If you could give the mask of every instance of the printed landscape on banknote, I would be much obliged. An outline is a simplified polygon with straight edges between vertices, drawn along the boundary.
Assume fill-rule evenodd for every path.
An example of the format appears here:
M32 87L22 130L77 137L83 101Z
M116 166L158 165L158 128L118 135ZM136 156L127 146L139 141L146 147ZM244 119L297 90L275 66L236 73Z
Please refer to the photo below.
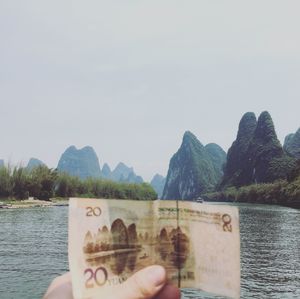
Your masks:
M238 208L221 205L213 205L182 201L144 201L101 199L87 199L71 198L69 208L69 261L73 285L74 299L80 299L91 298L95 297L105 290L123 282L135 272L149 265L158 264L166 268L169 280L181 288L197 288L201 290L234 298L240 298L240 242Z

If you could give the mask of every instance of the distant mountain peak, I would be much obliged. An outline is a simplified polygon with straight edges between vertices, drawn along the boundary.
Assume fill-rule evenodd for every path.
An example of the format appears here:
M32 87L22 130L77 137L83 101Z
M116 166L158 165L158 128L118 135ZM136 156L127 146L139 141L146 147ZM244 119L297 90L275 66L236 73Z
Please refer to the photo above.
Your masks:
M90 151L95 152L93 148L94 147L89 146L85 146L80 150L85 151Z
M67 151L77 151L77 147L76 149L75 145L73 145L69 146L66 150Z
M156 192L158 196L158 198L161 198L163 193L164 185L165 187L166 178L159 174L155 174L150 183L150 184Z
M119 162L115 168L111 173L110 178L111 179L115 181L118 181L130 183L143 183L143 181L142 177L135 174L133 167L129 167L125 164L123 162Z
M224 152L224 149L223 151L222 147L215 143L209 143L205 145L205 148L208 149L208 148L212 150L220 150Z
M287 135L284 142L284 150L291 156L295 158L300 159L300 129L299 127L295 134L294 133Z
M240 122L237 138L228 151L224 175L221 187L234 186L238 187L255 183L264 183L271 182L277 179L284 179L295 165L295 161L285 154L277 136L271 115L266 110L259 115L256 125L255 124L256 121L254 115L248 113L243 116Z
M237 140L244 139L249 139L249 135L252 138L254 132L257 126L257 120L255 114L252 112L246 112L242 117L239 123L238 131L237 136Z
M190 139L188 138L195 139L196 138L197 140L196 136L190 131L189 130L185 131L185 132L183 136L183 140Z
M30 158L30 159L26 167L26 169L31 170L36 167L41 166L45 166L46 164L40 160L36 158Z
M195 143L199 145L199 143L202 147L203 146L201 142L198 139L192 132L188 131L186 131L183 136L182 141L182 145Z
M261 113L257 121L257 124L256 129L254 134L257 139L263 139L264 141L265 142L278 140L273 121L271 116L268 111L265 111Z
M115 170L118 169L122 169L126 170L130 172L133 171L133 167L129 167L122 162L119 162L116 167Z
M182 143L178 151L173 156L170 161L168 173L163 193L163 199L194 199L202 193L213 189L218 182L221 176L214 164L217 161L212 161L213 152L209 152L202 144L192 132L186 131L183 136Z
M223 175L223 169L226 162L226 153L223 149L222 147L215 143L210 143L206 145L205 144L205 149L210 157L211 160L216 172L219 177L218 180L221 180L221 178Z
M110 179L111 174L111 170L108 164L106 163L104 163L104 164L101 171L103 177L109 179Z
M239 186L246 184L251 181L252 171L249 166L249 161L248 152L249 146L254 136L257 125L256 115L252 112L246 112L242 117L239 123L238 127L238 131L236 139L232 144L228 151L227 156L227 162L225 163L223 179L221 183L221 187L230 186L230 185Z
M161 180L165 178L165 177L157 173L158 174L155 174L152 180Z
M287 135L284 140L284 146L285 146L291 142L289 141L291 141L295 134L293 133L291 133Z
M57 168L60 171L69 173L71 175L79 177L83 179L90 177L94 177L97 178L101 176L101 172L98 158L96 153L91 146L86 146L78 150L73 144L72 146L68 147L62 155L59 161Z

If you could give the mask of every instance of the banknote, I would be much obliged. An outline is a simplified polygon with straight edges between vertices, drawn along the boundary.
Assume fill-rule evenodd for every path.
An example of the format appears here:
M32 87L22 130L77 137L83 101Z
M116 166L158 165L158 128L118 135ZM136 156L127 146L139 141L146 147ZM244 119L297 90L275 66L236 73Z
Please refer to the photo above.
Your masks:
M161 200L151 201L118 200L108 199L89 199L71 198L69 206L69 262L72 278L74 299L97 298L102 292L123 282L137 271L149 265L156 264L162 265L166 269L169 281L181 288L197 288L201 290L233 298L240 298L240 246L239 219L237 207L182 201L165 201Z

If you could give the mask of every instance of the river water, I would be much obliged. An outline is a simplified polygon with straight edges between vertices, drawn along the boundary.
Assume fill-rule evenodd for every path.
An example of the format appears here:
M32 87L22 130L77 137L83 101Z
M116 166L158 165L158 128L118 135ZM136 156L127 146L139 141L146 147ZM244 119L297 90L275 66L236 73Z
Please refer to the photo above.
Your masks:
M67 249L67 207L54 207L50 208L35 208L8 210L0 210L0 299L40 299L53 278L68 270ZM240 213L241 249L241 298L300 298L300 210L276 206L258 205L238 205ZM183 290L184 299L197 298L220 298L222 297L211 296L195 290Z

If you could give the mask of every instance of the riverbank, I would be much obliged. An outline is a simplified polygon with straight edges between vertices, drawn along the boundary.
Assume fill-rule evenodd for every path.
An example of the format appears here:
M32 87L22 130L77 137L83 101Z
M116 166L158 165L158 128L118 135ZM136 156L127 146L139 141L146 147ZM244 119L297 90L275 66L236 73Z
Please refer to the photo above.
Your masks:
M230 187L222 191L216 192L208 193L203 196L206 201L217 202L249 203L254 204L265 204L278 205L290 207L300 209L300 176L292 181L283 180L279 180L272 183L256 184L245 186L239 187L241 188Z
M1 199L0 202L0 209L13 209L24 208L43 207L64 206L68 206L69 202L69 200L65 198L54 198L48 201L30 198L25 200L7 199Z

